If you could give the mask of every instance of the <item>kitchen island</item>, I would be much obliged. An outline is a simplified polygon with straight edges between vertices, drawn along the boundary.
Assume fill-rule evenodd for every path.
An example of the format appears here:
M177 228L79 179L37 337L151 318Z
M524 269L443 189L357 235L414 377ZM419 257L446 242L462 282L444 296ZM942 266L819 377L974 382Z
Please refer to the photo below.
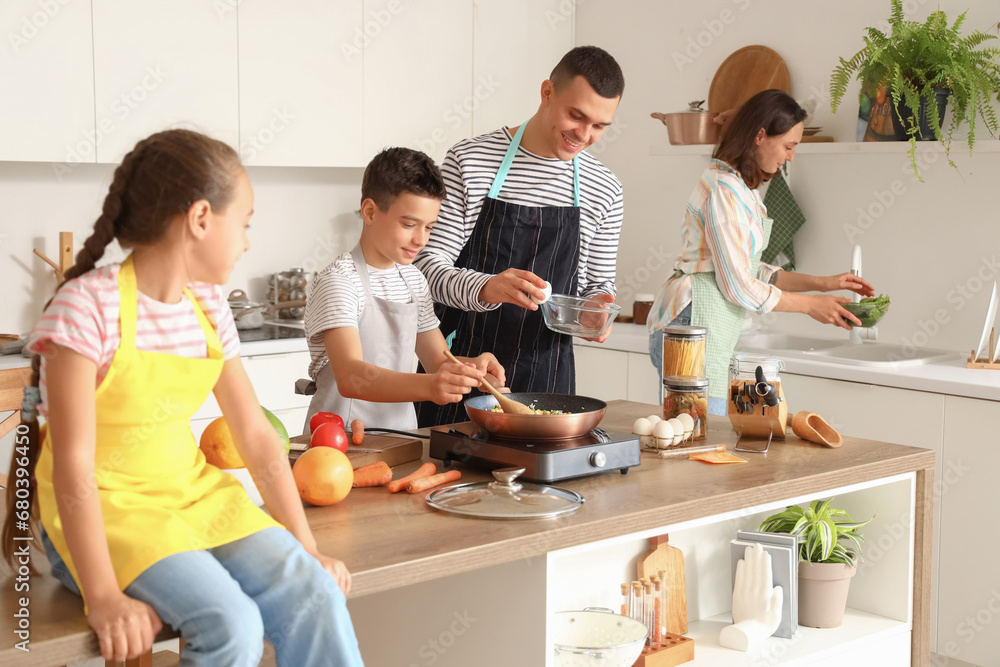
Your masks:
M769 639L768 649L778 665L822 658L827 654L893 657L877 664L912 664L929 664L929 546L934 455L931 451L847 437L841 449L827 449L789 436L786 442L775 441L767 454L744 454L747 464L716 466L684 460L662 460L644 452L641 465L624 475L613 472L558 483L582 494L587 503L574 514L550 520L491 521L446 515L427 508L421 495L388 494L381 488L357 489L338 505L306 511L322 551L343 559L355 577L349 603L366 661L374 665L542 665L548 655L545 619L553 612L590 605L616 606L618 586L652 537L666 532L686 556L689 619L696 642L696 664L748 664L749 655L716 647L729 593L729 542L738 528L755 527L761 517L785 504L832 496L856 517L879 516L866 530L868 550L852 586L849 614L842 629L822 630L803 628L793 640ZM1 664L57 665L92 654L94 644L77 600L44 577L32 598L32 654L12 649L15 603L12 578L3 582ZM657 412L655 406L614 400L601 427L628 431L634 418ZM736 442L727 419L711 421L707 443ZM465 471L462 482L487 479L480 471ZM395 471L401 476L417 466L416 461Z

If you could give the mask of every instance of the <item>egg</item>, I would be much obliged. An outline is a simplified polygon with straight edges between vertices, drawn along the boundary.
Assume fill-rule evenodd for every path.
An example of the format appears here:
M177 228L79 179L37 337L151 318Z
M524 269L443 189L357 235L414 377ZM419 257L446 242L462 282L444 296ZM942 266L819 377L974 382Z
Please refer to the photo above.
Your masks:
M648 436L652 434L653 430L653 425L647 418L637 418L633 424L632 433L641 436Z
M546 302L550 297L552 293L552 288L550 282L545 282L545 286L542 289L543 294L543 298L539 299L532 295L530 297L532 302L539 305Z
M675 418L682 423L684 432L688 434L692 432L694 428L694 419L690 414L686 413L681 413Z
M646 418L655 428L655 424L661 421L663 419L662 418L656 415L651 415Z
M672 425L665 421L661 420L656 423L653 428L653 436L655 439L657 449L663 449L672 446L675 434Z

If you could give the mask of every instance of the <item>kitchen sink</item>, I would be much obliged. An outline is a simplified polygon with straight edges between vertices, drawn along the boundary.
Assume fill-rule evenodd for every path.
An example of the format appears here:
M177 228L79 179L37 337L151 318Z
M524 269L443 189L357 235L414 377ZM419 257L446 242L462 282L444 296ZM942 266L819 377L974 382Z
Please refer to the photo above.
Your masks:
M757 334L742 337L738 340L736 350L767 352L779 357L797 358L859 366L891 368L937 363L957 360L961 355L957 352L884 343L868 342L857 344L846 343L840 340L820 339L782 334Z

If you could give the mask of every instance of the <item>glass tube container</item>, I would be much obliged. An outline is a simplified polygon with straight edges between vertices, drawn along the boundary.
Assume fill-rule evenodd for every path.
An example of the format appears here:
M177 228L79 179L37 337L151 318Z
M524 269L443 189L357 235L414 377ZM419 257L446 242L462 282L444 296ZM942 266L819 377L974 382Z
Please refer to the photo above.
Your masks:
M620 585L622 598L621 602L620 613L623 616L630 617L630 606L629 583L623 583Z

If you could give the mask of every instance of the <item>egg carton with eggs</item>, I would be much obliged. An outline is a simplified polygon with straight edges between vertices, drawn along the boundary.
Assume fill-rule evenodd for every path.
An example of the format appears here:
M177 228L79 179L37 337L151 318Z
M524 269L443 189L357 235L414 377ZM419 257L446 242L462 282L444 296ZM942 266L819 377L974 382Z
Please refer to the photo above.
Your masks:
M695 426L693 418L689 414L681 413L676 417L665 420L656 415L636 419L631 432L640 437L640 443L644 448L658 450L666 449L678 446L685 441L691 438Z

